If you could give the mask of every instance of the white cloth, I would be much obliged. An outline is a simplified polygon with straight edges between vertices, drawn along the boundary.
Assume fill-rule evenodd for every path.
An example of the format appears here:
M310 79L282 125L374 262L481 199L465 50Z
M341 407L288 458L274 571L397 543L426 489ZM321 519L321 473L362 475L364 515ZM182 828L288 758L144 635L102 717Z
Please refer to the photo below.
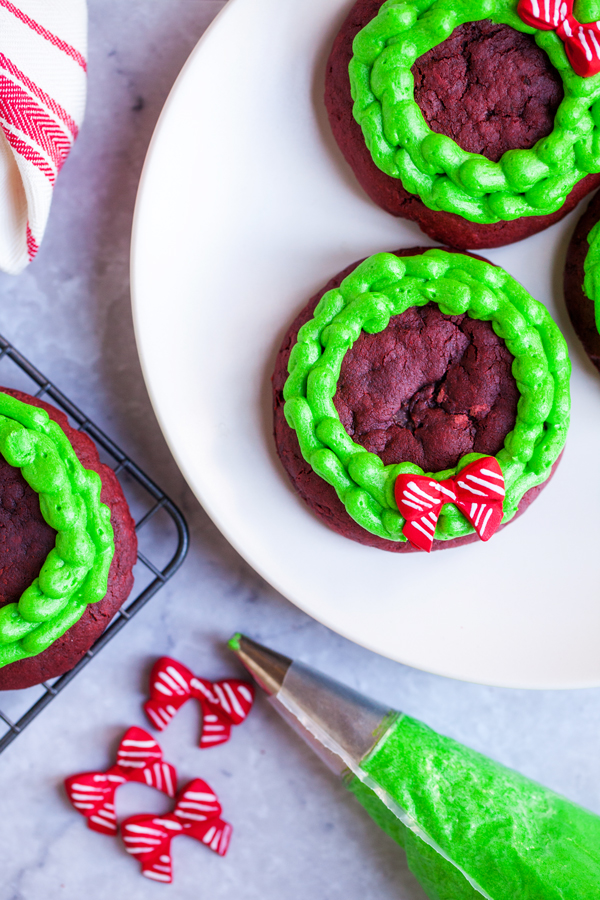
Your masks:
M85 0L0 0L0 269L12 274L18 274L37 253L47 223L55 181L76 137L83 118L86 91L87 11Z

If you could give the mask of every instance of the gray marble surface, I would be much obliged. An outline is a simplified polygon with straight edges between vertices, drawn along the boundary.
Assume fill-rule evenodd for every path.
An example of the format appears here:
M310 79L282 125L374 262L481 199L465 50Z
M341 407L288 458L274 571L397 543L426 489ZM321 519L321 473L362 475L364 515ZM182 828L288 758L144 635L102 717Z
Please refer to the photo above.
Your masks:
M451 681L404 667L351 644L305 616L261 580L228 545L188 490L164 443L146 393L135 348L129 299L128 260L131 223L138 179L153 128L172 83L193 46L223 4L217 0L90 0L90 72L87 116L79 140L60 177L45 241L35 262L18 279L0 275L0 329L149 471L185 511L191 530L191 553L177 576L0 757L0 900L103 900L110 897L151 898L159 896L305 900L422 899L424 895L406 867L401 853L260 698L246 724L235 732L229 744L213 751L197 750L198 710L188 703L161 739L167 757L178 766L181 778L203 777L216 789L235 832L228 857L222 860L191 841L174 842L175 883L171 888L146 881L118 841L88 831L66 801L60 785L66 774L109 765L119 737L130 724L146 725L141 709L149 667L157 655L172 654L208 678L239 673L223 642L239 629L425 721L438 729L514 767L600 813L599 743L600 733L600 690L533 692L496 689ZM168 803L156 791L129 784L118 795L118 815L166 810Z

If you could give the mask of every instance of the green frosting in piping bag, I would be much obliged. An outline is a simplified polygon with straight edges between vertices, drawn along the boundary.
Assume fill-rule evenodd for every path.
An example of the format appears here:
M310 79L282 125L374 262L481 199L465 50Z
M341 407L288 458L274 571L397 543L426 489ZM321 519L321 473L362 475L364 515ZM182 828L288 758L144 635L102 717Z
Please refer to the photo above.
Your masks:
M4 393L0 393L0 453L9 464L20 469L25 480L39 496L42 516L57 533L55 546L48 555L37 578L24 592L17 603L10 603L0 609L0 667L24 658L37 655L47 648L81 618L88 604L98 602L106 595L109 569L114 552L114 540L109 508L100 501L101 481L98 473L83 468L64 432L43 409L24 403Z
M600 333L600 220L593 227L590 231L587 238L589 247L584 263L584 281L583 290L587 297L594 303L595 311L595 319L598 332Z
M355 37L349 71L355 119L361 126L366 143L376 165L389 176L401 179L404 189L419 196L427 208L455 213L475 223L490 224L526 216L548 215L560 209L573 187L588 174L600 172L600 75L581 77L575 74L567 58L562 40L552 31L542 31L526 25L517 14L517 0L386 0L377 14ZM464 150L450 137L432 132L414 98L414 83L411 68L417 58L444 41L460 24L487 19L535 36L536 43L545 51L561 77L565 95L557 111L552 133L538 141L532 149L506 151L498 162Z
M421 468L409 462L385 466L380 458L353 441L344 428L333 402L343 358L363 330L370 334L385 330L391 317L434 301L445 315L462 315L490 322L515 358L512 370L520 394L515 425L497 456L505 480L504 523L513 517L525 492L546 480L565 443L570 413L569 379L570 365L565 341L544 306L531 297L507 272L480 259L433 249L419 256L399 258L389 253L380 253L362 262L336 289L328 291L318 303L312 319L302 326L290 355L284 392L286 421L296 431L302 455L316 472L335 489L350 516L366 530L390 541L404 541L404 519L399 513L393 492L396 479L401 472L424 474ZM473 527L455 505L443 505L434 538L445 541L474 533ZM462 467L484 454L470 454L462 458L456 468L429 474L438 481L454 476Z
M404 715L389 730L349 782L350 789L380 826L405 849L409 866L432 900L576 900L600 897L600 818L540 785Z

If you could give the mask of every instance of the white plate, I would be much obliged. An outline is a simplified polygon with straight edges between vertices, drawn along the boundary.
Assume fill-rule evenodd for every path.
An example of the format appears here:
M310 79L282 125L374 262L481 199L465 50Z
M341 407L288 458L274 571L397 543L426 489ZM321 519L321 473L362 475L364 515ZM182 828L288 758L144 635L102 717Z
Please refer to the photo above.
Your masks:
M319 287L348 263L372 252L428 242L415 226L387 215L362 195L330 135L321 99L326 53L352 0L230 0L188 61L163 111L144 169L136 210L132 262L135 329L150 396L170 446L193 491L224 534L256 570L299 607L340 633L380 653L413 666L452 677L498 685L537 688L600 685L600 595L598 569L600 550L600 478L596 461L600 444L600 380L581 352L564 311L560 287L565 245L578 212L553 228L516 245L488 252L487 257L508 269L536 297L546 303L568 337L573 361L573 421L565 457L555 479L525 515L489 542L432 554L400 556L364 547L329 532L294 493L278 461L271 436L270 376L278 345L290 321Z

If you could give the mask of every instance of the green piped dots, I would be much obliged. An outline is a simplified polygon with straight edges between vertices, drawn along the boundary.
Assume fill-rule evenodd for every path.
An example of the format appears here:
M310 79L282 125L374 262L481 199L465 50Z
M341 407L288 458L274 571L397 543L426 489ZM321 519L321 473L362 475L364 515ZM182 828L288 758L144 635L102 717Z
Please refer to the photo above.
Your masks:
M417 256L400 258L384 252L366 259L334 290L323 295L313 318L302 327L288 363L289 376L284 387L285 415L290 426L296 431L302 455L316 473L332 486L351 517L367 531L392 541L406 541L402 533L404 522L394 498L394 484L399 473L423 474L423 470L411 462L385 466L380 458L352 440L345 430L333 402L343 358L367 323L373 334L384 330L391 316L400 315L409 308L435 302L443 313L454 315L466 314L490 323L515 357L512 370L520 395L515 426L496 457L503 471L506 488L503 523L512 519L523 496L529 489L546 481L566 441L570 412L569 382L571 370L565 340L544 306L535 300L506 271L471 257L435 249ZM475 533L458 508L449 503L442 508L435 534L437 540L447 540ZM481 454L469 454L453 469L427 474L439 481L454 476L464 465Z
M354 117L362 129L365 141L376 165L389 176L400 179L405 189L417 195L429 209L455 213L478 224L491 224L527 216L548 215L558 211L575 185L589 174L600 172L600 75L584 78L575 74L567 58L562 40L553 32L530 28L516 15L517 0L426 0L385 0L377 15L355 36L349 71ZM497 163L461 149L454 140L431 130L414 98L414 80L410 69L417 58L448 38L458 25L487 18L533 35L561 76L565 95L556 113L553 131L529 150L508 150Z
M37 655L47 648L81 618L88 604L98 602L106 595L109 569L114 552L114 540L109 508L100 501L101 482L97 472L84 469L60 426L50 419L46 411L22 402L4 393L0 393L0 453L10 465L19 468L26 481L39 496L41 513L45 521L57 531L55 546L48 555L37 578L23 593L18 602L9 604L0 609L0 667L24 658ZM304 358L304 364L311 364L309 355Z

